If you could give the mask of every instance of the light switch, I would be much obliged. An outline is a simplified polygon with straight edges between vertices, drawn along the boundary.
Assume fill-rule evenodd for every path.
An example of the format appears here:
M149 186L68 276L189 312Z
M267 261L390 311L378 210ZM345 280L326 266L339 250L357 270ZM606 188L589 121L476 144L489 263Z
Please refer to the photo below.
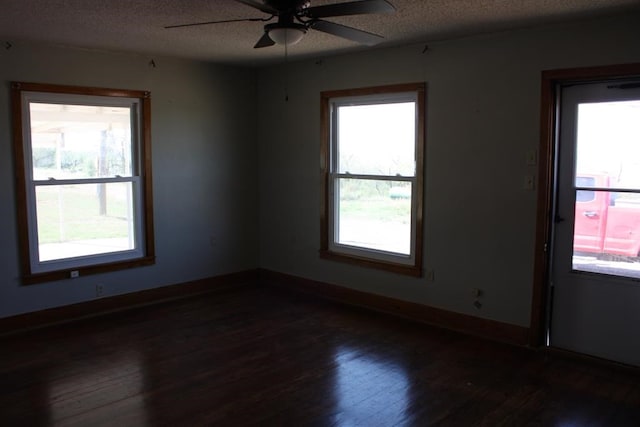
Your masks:
M530 150L526 152L526 164L530 166L535 166L537 163L537 155L536 150Z

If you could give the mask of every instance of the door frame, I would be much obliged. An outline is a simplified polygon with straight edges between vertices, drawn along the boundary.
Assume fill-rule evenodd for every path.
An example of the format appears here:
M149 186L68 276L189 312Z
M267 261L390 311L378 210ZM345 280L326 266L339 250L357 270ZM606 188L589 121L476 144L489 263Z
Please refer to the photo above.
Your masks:
M554 176L556 168L556 149L557 131L556 114L558 99L557 89L559 84L593 82L634 77L640 77L640 63L624 64L578 68L547 70L541 72L540 136L537 189L536 234L535 240L533 286L529 336L529 345L533 347L545 346L548 326L548 320L550 303L549 298L550 257L554 188Z

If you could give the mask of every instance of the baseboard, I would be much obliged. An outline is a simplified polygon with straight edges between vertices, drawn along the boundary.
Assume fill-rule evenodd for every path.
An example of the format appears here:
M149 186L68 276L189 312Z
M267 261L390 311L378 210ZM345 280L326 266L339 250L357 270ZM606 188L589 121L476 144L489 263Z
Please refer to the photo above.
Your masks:
M309 293L335 301L378 311L406 318L410 320L437 326L494 340L522 346L529 345L529 329L524 327L449 311L420 304L368 293L313 280L264 269L258 269L259 282L264 285L276 286L296 291Z
M260 283L299 292L305 292L330 300L394 315L412 320L508 343L524 346L528 345L528 328L476 317L351 289L265 269L255 269L224 275L127 294L114 296L0 319L0 335L4 335L113 312L180 298L188 297L202 293L225 291L240 285Z
M254 269L177 284L126 294L103 298L85 302L18 315L0 319L0 335L3 335L94 316L175 299L187 297L203 293L222 291L244 284L255 284L258 277L258 271Z

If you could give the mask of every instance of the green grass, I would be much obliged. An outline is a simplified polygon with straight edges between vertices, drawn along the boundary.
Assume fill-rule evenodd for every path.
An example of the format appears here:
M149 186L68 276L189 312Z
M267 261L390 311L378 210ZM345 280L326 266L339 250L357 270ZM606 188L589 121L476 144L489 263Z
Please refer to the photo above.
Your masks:
M82 185L58 187L53 186L39 187L37 191L38 209L38 235L40 244L82 240L127 237L129 229L126 218L127 208L124 185L108 185L107 215L99 215L99 202L95 185Z
M410 221L411 204L410 200L406 199L393 200L388 198L370 198L372 199L344 200L340 200L340 214L351 219L363 219L387 222L406 222Z

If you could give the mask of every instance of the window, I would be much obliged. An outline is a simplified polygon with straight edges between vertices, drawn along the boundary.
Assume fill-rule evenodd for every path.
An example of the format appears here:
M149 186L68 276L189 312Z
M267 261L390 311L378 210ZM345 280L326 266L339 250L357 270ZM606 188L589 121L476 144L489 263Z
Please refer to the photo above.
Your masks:
M150 100L148 92L48 85L28 83L13 83L12 87L19 226L23 275L23 282L28 284L154 263L154 255L151 180L150 125Z
M321 217L321 257L340 260L417 276L421 276L422 246L423 174L425 99L425 85L421 83L325 92L321 96L323 199Z
M589 202L594 201L596 197L596 192L589 190L576 190L576 202ZM595 177L590 177L576 176L575 185L577 187L595 187Z

